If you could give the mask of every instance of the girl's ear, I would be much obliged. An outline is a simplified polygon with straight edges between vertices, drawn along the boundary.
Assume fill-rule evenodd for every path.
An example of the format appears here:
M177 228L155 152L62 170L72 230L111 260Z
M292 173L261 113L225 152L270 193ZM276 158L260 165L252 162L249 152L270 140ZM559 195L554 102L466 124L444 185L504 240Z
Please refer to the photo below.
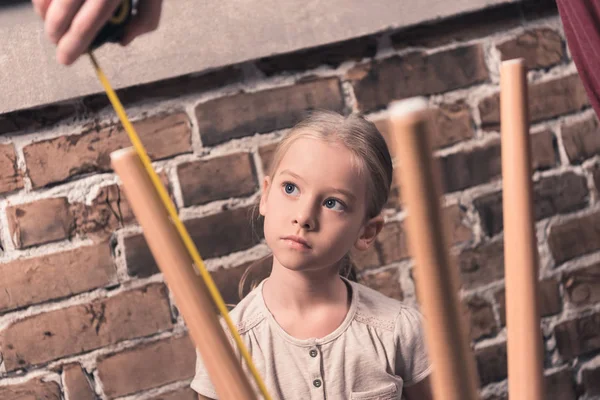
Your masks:
M260 214L264 217L265 215L266 207L266 203L268 192L270 187L271 181L269 176L266 176L263 181L262 187L262 191L260 200L259 209Z
M382 215L378 215L368 221L365 225L361 234L355 243L355 248L360 251L364 251L368 249L374 241L382 229L384 224L384 219Z

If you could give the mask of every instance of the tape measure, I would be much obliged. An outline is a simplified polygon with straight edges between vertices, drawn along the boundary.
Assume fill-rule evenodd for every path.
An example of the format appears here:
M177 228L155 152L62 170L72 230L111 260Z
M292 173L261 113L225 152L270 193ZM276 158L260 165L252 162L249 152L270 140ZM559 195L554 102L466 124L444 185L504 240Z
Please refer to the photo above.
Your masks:
M259 389L265 400L271 400L264 382L252 360L250 355L229 315L227 308L222 298L195 245L181 220L179 218L177 211L159 177L151 165L151 161L137 133L129 120L117 95L111 86L94 55L93 50L108 42L119 42L132 15L133 0L124 0L116 10L112 17L99 33L93 42L88 52L93 66L102 85L112 105L152 181L154 186L183 242L190 255L199 274L203 279L210 296L224 319L229 330Z
M131 19L134 11L134 7L133 0L123 0L111 17L100 31L92 43L91 42L90 50L94 50L106 43L119 43L124 34L126 26Z

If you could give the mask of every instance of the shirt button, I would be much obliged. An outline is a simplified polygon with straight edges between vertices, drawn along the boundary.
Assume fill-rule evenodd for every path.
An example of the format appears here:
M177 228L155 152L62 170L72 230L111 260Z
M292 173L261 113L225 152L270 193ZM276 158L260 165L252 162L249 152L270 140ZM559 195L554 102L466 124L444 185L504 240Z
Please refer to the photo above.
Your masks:
M321 380L317 379L316 378L313 382L313 385L317 388L319 388L320 387L322 383L321 384Z
M317 354L318 354L316 350L312 349L309 353L312 358L313 356L313 358L317 356Z

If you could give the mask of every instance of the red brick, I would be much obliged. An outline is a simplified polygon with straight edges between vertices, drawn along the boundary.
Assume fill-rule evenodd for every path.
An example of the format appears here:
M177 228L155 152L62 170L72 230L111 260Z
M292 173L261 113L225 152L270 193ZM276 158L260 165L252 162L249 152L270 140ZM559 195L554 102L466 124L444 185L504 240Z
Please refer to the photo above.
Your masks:
M560 313L562 309L562 300L559 291L558 282L553 279L546 279L539 282L538 286L540 303L540 313L542 317L544 317ZM506 326L506 304L505 289L503 288L495 293L495 299L498 305L501 325Z
M491 242L483 243L474 248L463 250L458 258L458 265L463 284L465 288L472 288L490 283L504 278L504 250L502 241Z
M582 369L582 384L585 389L585 393L589 396L596 396L600 395L600 368L596 367L597 368L586 368Z
M505 392L504 394L494 394L484 397L482 397L482 400L508 400L508 396Z
M278 144L279 143L274 143L266 145L259 147L259 155L262 161L262 167L265 175L270 174L271 162Z
M410 258L406 233L404 229L403 223L397 222L386 223L378 236L375 243L376 248L379 250L382 263L384 265L405 259Z
M110 161L110 153L121 148L130 147L131 143L127 135L120 127L111 126L103 129L90 130L82 134L65 136L33 143L23 148L27 167L27 171L34 188L41 187L51 183L61 182L74 176L92 172L102 172L111 170ZM150 157L154 160L165 158L191 151L191 129L189 120L186 114L182 113L155 116L134 123L134 126Z
M450 205L443 208L443 212L446 219L446 224L448 224L451 236L450 239L450 244L454 245L470 241L473 237L471 228L466 225L464 220L465 218L465 209L461 205L455 204L454 205Z
M528 2L518 5L519 13L519 26L522 27L524 21L537 21L544 18L557 16L558 10L556 2L535 2L531 3Z
M154 258L148 247L147 243L143 234L138 234L124 238L124 248L128 275L142 278L150 276L159 272L159 270Z
M391 268L371 274L365 274L361 275L359 282L391 298L399 300L403 300L403 294L399 280L399 272L398 268Z
M462 14L457 16L437 20L431 24L426 23L398 31L390 36L394 48L401 49L412 47L438 47L444 45L457 43L485 37L498 32L521 26L522 22L522 13L517 12L511 4L510 6L487 8L479 12Z
M550 374L545 374L544 380L546 395L552 397L546 397L553 400L576 400L577 398L574 381L569 370L563 370ZM508 395L506 393L498 395L492 395L484 398L486 400L508 400Z
M481 387L494 382L498 382L507 378L507 354L506 343L500 343L494 345L479 349L475 351L475 355L476 363L481 385Z
M587 207L589 200L589 192L587 187L586 178L571 172L560 175L556 175L545 177L533 183L534 198L533 203L534 219L538 221L559 214L564 214ZM474 200L474 205L480 216L485 233L489 236L493 236L503 231L503 195L501 190L480 197Z
M98 360L98 375L102 383L105 393L110 399L130 394L182 380L193 378L194 374L196 355L194 347L191 341L187 336L173 337L153 343L141 345Z
M67 199L63 197L44 199L29 203L7 207L7 214L13 242L17 248L24 248L69 238L77 234L83 235L94 234L103 239L108 237L115 230L127 224L134 222L134 215L120 189L117 185L111 185L101 188L97 196L90 204L78 203L68 204Z
M12 132L37 129L53 125L61 121L74 116L80 111L74 103L66 102L62 104L54 104L48 105L34 109L20 110L8 113L0 116L0 134L10 133Z
M301 120L306 110L323 108L342 112L344 106L340 83L336 77L302 82L292 86L271 89L253 93L242 93L231 96L219 98L199 104L195 109L202 141L205 146L211 146L234 139L252 135L256 133L264 133L280 129L289 128Z
M597 195L598 194L600 194L600 165L595 164L590 167L589 170L591 170L593 180Z
M547 373L544 377L545 389L547 396L552 395L551 400L576 400L577 397L573 380L569 371L567 370L563 370L549 375ZM505 392L504 394L494 395L485 397L485 400L508 400L508 396Z
M74 228L74 222L65 196L59 198L51 198L39 200L31 203L9 206L6 211L12 240L15 246L20 249L69 238Z
M101 188L91 204L79 203L68 204L66 198L45 199L29 203L8 207L7 214L13 240L17 248L25 248L79 235L98 241L107 240L115 230L135 222L135 217L120 187L116 185L110 185ZM172 190L165 174L161 172L159 177L172 198Z
M585 160L594 156L600 153L600 129L596 115L584 120L576 122L570 125L566 125L562 127L562 134L563 144L567 155L571 163L579 164Z
M552 400L576 400L577 398L575 383L572 375L569 370L562 370L551 374L547 374L544 378L546 393L552 396Z
M358 270L363 270L376 267L381 265L381 262L379 254L375 245L371 245L370 248L364 251L353 250L351 254L352 260L354 264Z
M36 378L20 384L4 386L0 386L0 399L5 400L61 400L62 398L59 385L55 382L50 381L45 383L41 378Z
M478 45L471 45L442 51L429 55L422 52L414 52L400 56L396 56L359 65L351 69L347 74L346 78L352 83L360 111L366 112L385 107L393 100L448 91L482 82L488 79L488 72L485 64L483 49Z
M92 200L91 204L75 203L70 205L70 211L75 223L75 228L73 233L87 236L94 234L100 237L108 237L116 230L126 225L132 224L135 220L134 215L121 188L117 185L110 185L101 188L96 197Z
M54 299L70 296L114 283L117 279L116 268L112 259L109 243L105 242L98 244L81 247L63 252L25 259L19 259L0 265L0 284L3 288L0 297L0 312L14 309Z
M438 158L443 190L447 193L463 190L470 187L490 182L501 177L501 146L499 140L494 140L470 149L447 154ZM552 143L547 136L540 136L532 135L532 164L538 168L546 168L552 166L556 163ZM540 143L539 147L533 147Z
M394 147L395 138L391 129L389 116L385 118L376 119L372 120L372 121L378 130L383 136L391 153L395 146ZM391 154L392 158L395 159L395 155Z
M600 347L600 313L587 315L574 319L562 322L555 327L554 332L556 339L557 347L563 359L568 360L589 353L597 351Z
M324 65L337 68L342 62L352 60L359 61L365 58L371 58L376 54L377 48L377 39L373 36L367 36L308 49L297 51L293 53L264 58L257 60L256 65L262 72L268 76L278 74L284 71L292 72L297 71L304 71Z
M198 396L195 391L190 388L183 388L181 389L165 393L156 397L149 398L151 400L198 400Z
M470 340L477 340L486 337L494 336L498 331L498 327L494 315L492 305L482 297L474 296L463 301L464 307L465 317L469 327Z
M178 166L177 171L181 187L184 202L184 206L207 203L211 201L226 199L232 197L248 196L256 191L258 187L255 170L252 158L249 153L237 153L207 160L203 160L184 163Z
M245 273L247 276L242 289L246 290L245 295L259 283L270 275L272 264L272 257L269 256L261 259L226 268L220 267L214 270L210 271L212 278L224 301L228 306L233 307L241 300L240 294L241 279ZM215 312L219 311L215 307Z
M433 121L435 129L433 131L432 143L437 148L445 147L474 137L474 129L469 107L466 103L460 101L455 103L440 105L437 109Z
M558 165L559 161L558 155L555 148L555 139L551 131L547 130L536 132L532 132L530 139L532 170L538 170L547 169Z
M188 94L197 94L222 87L227 85L241 81L243 78L243 72L239 65L235 65L201 74L194 73L167 79L163 79L139 85L122 88L116 91L122 104L126 106L131 104L140 103L146 103L151 99L159 99L178 98ZM81 100L86 110L96 113L99 110L105 107L112 107L105 93L88 96Z
M227 211L200 218L184 221L190 235L195 243L200 254L203 259L222 256L237 251L244 250L254 245L258 244L263 235L262 220L255 221L254 225L250 222L253 207L247 207ZM126 260L128 273L133 276L146 277L159 272L158 268L142 234L138 234L125 238L124 243Z
M407 239L407 235L405 231L404 223L398 222L392 222L385 225L376 240L375 247L380 254L382 264L384 265L405 259L410 257ZM464 224L464 210L458 205L450 205L442 209L443 214L450 233L450 245L455 245L472 239L472 230Z
M552 80L534 83L529 85L529 90L528 95L529 99L530 121L536 122L557 117L561 115L575 112L580 110L589 105L589 102L585 90L577 74L565 77L557 78ZM500 123L499 102L499 92L486 98L480 102L479 107L481 118L482 126L497 129Z
M600 302L600 265L596 264L591 266L566 273L563 279L563 284L566 296L569 302L577 306L590 305Z
M433 148L443 148L474 137L474 131L469 108L466 103L461 101L454 103L442 104L437 107L432 109L431 118L429 121L431 128L431 140ZM390 149L394 149L394 139L391 131L388 118L373 121L378 129L384 137Z
M240 281L247 268L251 266L254 262L249 262L237 266L225 268L221 267L211 272L211 275L225 303L229 305L235 305L240 301L239 292ZM263 277L265 278L269 275Z
M540 300L540 311L542 316L548 316L560 313L562 309L562 299L559 291L559 287L558 282L553 279L545 279L540 282L539 290Z
M388 199L384 207L385 208L395 209L398 210L402 209L403 205L401 194L401 190L400 185L396 176L399 172L399 167L396 167L393 172L393 178Z
M96 300L86 305L78 305L24 318L11 324L0 333L0 347L7 371L12 371L17 369L45 363L49 361L89 351L125 340L149 335L172 327L169 303L165 286L161 284L151 284L143 288L128 291L109 298Z
M197 245L200 253L205 258L219 257L234 252L244 250L259 243L263 235L262 219L252 221L258 214L258 210L252 206L224 211L224 212L186 221L190 235Z
M64 367L64 381L65 391L69 399L78 400L94 400L97 398L91 386L91 384L82 368L80 364L70 364Z
M22 175L17 165L16 154L14 146L11 144L0 144L0 193L5 193L14 191L23 188L23 182Z
M523 58L527 69L546 68L561 62L565 57L564 46L560 35L556 32L547 28L540 28L527 31L517 36L516 38L505 41L497 46L501 54L501 61L519 58Z
M440 161L440 171L442 180L443 190L447 193L463 190L467 188L489 182L501 176L501 160L500 145L499 141L493 141L469 150L448 154L437 159Z
M548 243L553 257L557 265L577 257L585 255L600 249L600 212L574 218L552 226L548 238Z

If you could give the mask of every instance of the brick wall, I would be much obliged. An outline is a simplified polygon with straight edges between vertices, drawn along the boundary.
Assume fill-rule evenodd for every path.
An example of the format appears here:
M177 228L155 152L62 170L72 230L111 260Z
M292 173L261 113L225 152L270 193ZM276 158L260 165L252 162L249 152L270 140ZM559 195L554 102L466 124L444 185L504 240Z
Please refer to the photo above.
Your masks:
M501 59L524 57L530 70L530 99L538 244L541 257L540 282L547 386L552 400L578 399L600 394L600 204L600 129L569 56L560 22L552 5L535 1L536 7L510 6L427 25L229 67L203 75L182 77L123 90L119 93L178 209L227 302L237 303L237 282L249 262L268 254L257 224L252 230L249 223L259 192L259 184L277 141L307 108L327 108L346 113L357 111L366 113L388 137L385 107L391 100L425 94L436 107L436 155L444 169L445 211L453 230L453 247L462 280L461 294L485 399L506 399L506 342L503 271L501 170L500 166L498 69ZM103 94L0 115L0 349L3 362L0 371L0 399L194 399L188 385L193 374L194 352L180 315L152 259L108 161L110 152L129 144ZM373 250L357 257L362 282L390 296L415 304L414 275L406 244L401 194L396 186L385 212L387 223Z

